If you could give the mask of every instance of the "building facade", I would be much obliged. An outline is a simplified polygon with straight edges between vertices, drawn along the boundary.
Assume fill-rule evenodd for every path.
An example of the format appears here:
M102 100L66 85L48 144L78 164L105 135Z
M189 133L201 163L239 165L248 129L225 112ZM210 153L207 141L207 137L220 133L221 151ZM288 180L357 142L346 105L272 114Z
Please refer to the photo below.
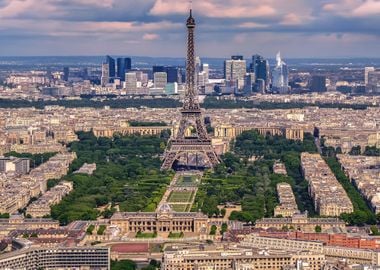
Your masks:
M303 141L304 137L304 130L300 128L287 127L275 126L271 127L261 126L253 126L255 125L247 126L219 125L214 128L214 137L219 138L223 138L231 140L235 138L245 131L254 130L258 131L261 135L265 136L265 135L269 134L273 136L277 135L279 136L283 136L288 139L294 140L298 140Z
M122 233L153 232L161 233L178 232L207 233L208 231L208 217L201 213L187 212L174 212L168 204L164 204L155 212L149 212L145 213L141 212L118 212L113 215L110 221L112 225L119 227Z
M74 247L72 248L34 248L24 249L0 255L0 269L52 269L67 270L71 269L84 270L110 270L110 252L109 248L101 247Z
M329 230L334 228L342 231L346 230L345 222L337 218L308 218L306 214L295 214L289 218L263 218L256 221L255 227L258 228L265 229L274 228L280 230L285 229L283 228L292 229L304 232L315 232L317 226L319 226L323 232L324 231Z
M228 269L243 270L265 269L270 270L281 270L284 266L291 265L296 265L298 261L308 262L308 267L304 270L321 270L325 262L325 256L321 254L317 254L308 252L298 253L282 252L260 251L249 249L240 249L208 250L187 250L165 251L161 269L166 270L206 270L210 269L217 270L224 270Z
M308 189L310 196L313 200L315 210L322 216L339 216L343 213L352 213L354 209L351 201L346 192L329 167L319 154L304 153L301 154L301 165L302 173L305 179L309 183Z
M239 90L243 89L244 85L244 78L246 74L246 61L241 58L243 57L231 57L234 59L226 60L224 64L224 68L225 78L227 82L234 86Z
M280 51L276 56L276 65L272 72L272 91L275 92L282 94L286 94L289 90L288 67L284 61L281 58Z

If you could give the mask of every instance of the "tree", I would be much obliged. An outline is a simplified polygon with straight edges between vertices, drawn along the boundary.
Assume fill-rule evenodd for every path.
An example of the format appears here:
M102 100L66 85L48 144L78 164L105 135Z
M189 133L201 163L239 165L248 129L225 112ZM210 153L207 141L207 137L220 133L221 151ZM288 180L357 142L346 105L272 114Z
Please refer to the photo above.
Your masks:
M110 208L112 209L107 209L102 213L104 214L102 214L105 219L108 219L112 217L112 216L116 211L116 209L114 208Z
M156 259L151 259L149 265L159 268L161 265L160 261L154 260Z
M10 217L10 214L9 213L5 213L1 214L0 212L0 218L5 218L6 219Z
M212 225L210 231L210 235L215 235L217 230L217 229L216 225Z
M351 155L360 155L361 153L361 146L359 145L357 146L353 146L349 153Z
M330 146L326 147L323 147L322 150L322 155L324 156L331 157L335 157L336 155L335 148Z
M322 229L320 225L316 225L315 228L315 232L317 233L321 233L322 231Z
M93 231L95 228L96 227L92 224L87 228L86 232L88 235L92 235Z
M121 261L111 261L111 269L114 270L136 270L137 268L137 266L135 262L128 260L123 260Z
M220 232L222 236L225 232L227 232L228 227L227 223L223 223L221 227L221 231Z
M375 146L366 146L365 150L364 155L369 156L380 156L380 148L378 148Z
M380 233L378 227L376 225L372 225L371 227L370 225L370 229L372 233L372 235L378 236L379 234L380 236Z
M161 142L160 145L160 150L164 151L166 147L165 143L163 142Z
M224 217L225 217L226 213L226 209L224 208L223 207L220 211L221 216Z

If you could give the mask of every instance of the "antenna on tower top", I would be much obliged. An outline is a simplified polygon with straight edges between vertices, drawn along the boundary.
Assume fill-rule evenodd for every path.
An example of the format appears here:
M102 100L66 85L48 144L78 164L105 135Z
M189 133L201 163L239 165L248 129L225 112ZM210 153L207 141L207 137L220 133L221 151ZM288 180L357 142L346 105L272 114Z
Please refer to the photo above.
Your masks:
M192 15L193 1L194 0L189 0L189 3L190 15Z

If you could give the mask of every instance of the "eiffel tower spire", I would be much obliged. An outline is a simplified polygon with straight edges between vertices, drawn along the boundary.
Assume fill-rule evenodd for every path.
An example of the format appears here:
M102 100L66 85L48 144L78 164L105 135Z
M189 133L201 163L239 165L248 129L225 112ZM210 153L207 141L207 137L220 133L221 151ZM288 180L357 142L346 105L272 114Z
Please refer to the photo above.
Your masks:
M171 168L176 160L183 158L189 162L189 156L195 156L195 160L198 161L198 155L202 155L202 157L206 167L213 167L220 162L211 144L211 140L208 135L205 127L201 110L199 103L196 81L195 66L195 28L196 24L192 13L192 9L190 9L190 13L186 22L187 30L187 53L186 76L186 90L182 109L181 110L181 119L178 131L175 138L171 139L165 152L165 157L161 169L166 170ZM188 135L189 127L195 130L189 137Z
M200 110L198 98L195 69L195 43L194 38L195 32L195 27L196 25L194 17L192 15L192 9L190 9L190 13L186 24L188 32L187 43L187 53L186 76L186 92L184 101L183 106L183 111L190 110Z

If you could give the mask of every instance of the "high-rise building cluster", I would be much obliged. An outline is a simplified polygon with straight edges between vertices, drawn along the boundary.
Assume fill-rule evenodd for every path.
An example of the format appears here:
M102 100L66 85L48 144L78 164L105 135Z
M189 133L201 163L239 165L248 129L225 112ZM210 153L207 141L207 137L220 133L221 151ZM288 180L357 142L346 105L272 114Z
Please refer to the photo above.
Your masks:
M157 95L168 94L166 95L178 94L179 84L183 83L185 74L183 74L181 67L173 66L168 66L154 65L150 70L146 69L142 70L138 69L132 69L132 62L131 58L119 58L115 59L107 55L106 58L102 65L101 80L101 86L123 91L127 94L150 95ZM207 75L200 71L198 75L208 79L208 73ZM204 85L206 79L202 79Z
M232 94L248 96L255 92L260 93L267 93L271 92L284 94L289 92L289 77L288 66L281 58L280 52L278 53L276 66L271 70L268 60L259 55L253 55L251 63L249 65L242 55L234 55L229 59L224 61L224 82L218 79L210 80L210 73L211 69L209 64L202 62L201 57L195 57L195 75L197 87L200 94L213 94L215 91L221 94ZM182 67L172 66L154 65L151 70L146 70L132 69L131 58L117 58L117 60L107 55L102 65L101 80L101 86L124 90L129 94L178 94L184 91L184 84L187 75Z
M380 71L375 69L375 67L365 67L364 74L364 80L366 91L367 93L376 94L380 93Z
M116 62L115 59L110 56L106 56L105 63L104 61L102 65L102 69L101 82L102 86L105 86L110 83L119 82L124 82L126 78L126 73L132 69L132 63L131 58L117 58Z
M231 93L248 96L254 92L261 93L271 92L278 93L288 93L289 89L289 83L288 68L285 62L281 58L280 52L276 57L276 64L271 73L270 68L269 61L263 57L257 54L252 56L252 61L247 69L247 63L243 56L239 55L232 56L231 59L224 61L224 75L226 82L226 84L224 93Z
M285 62L281 59L281 56L280 51L276 56L276 65L272 72L272 91L275 92L279 93L284 94L288 93L289 89L289 88L288 68Z

